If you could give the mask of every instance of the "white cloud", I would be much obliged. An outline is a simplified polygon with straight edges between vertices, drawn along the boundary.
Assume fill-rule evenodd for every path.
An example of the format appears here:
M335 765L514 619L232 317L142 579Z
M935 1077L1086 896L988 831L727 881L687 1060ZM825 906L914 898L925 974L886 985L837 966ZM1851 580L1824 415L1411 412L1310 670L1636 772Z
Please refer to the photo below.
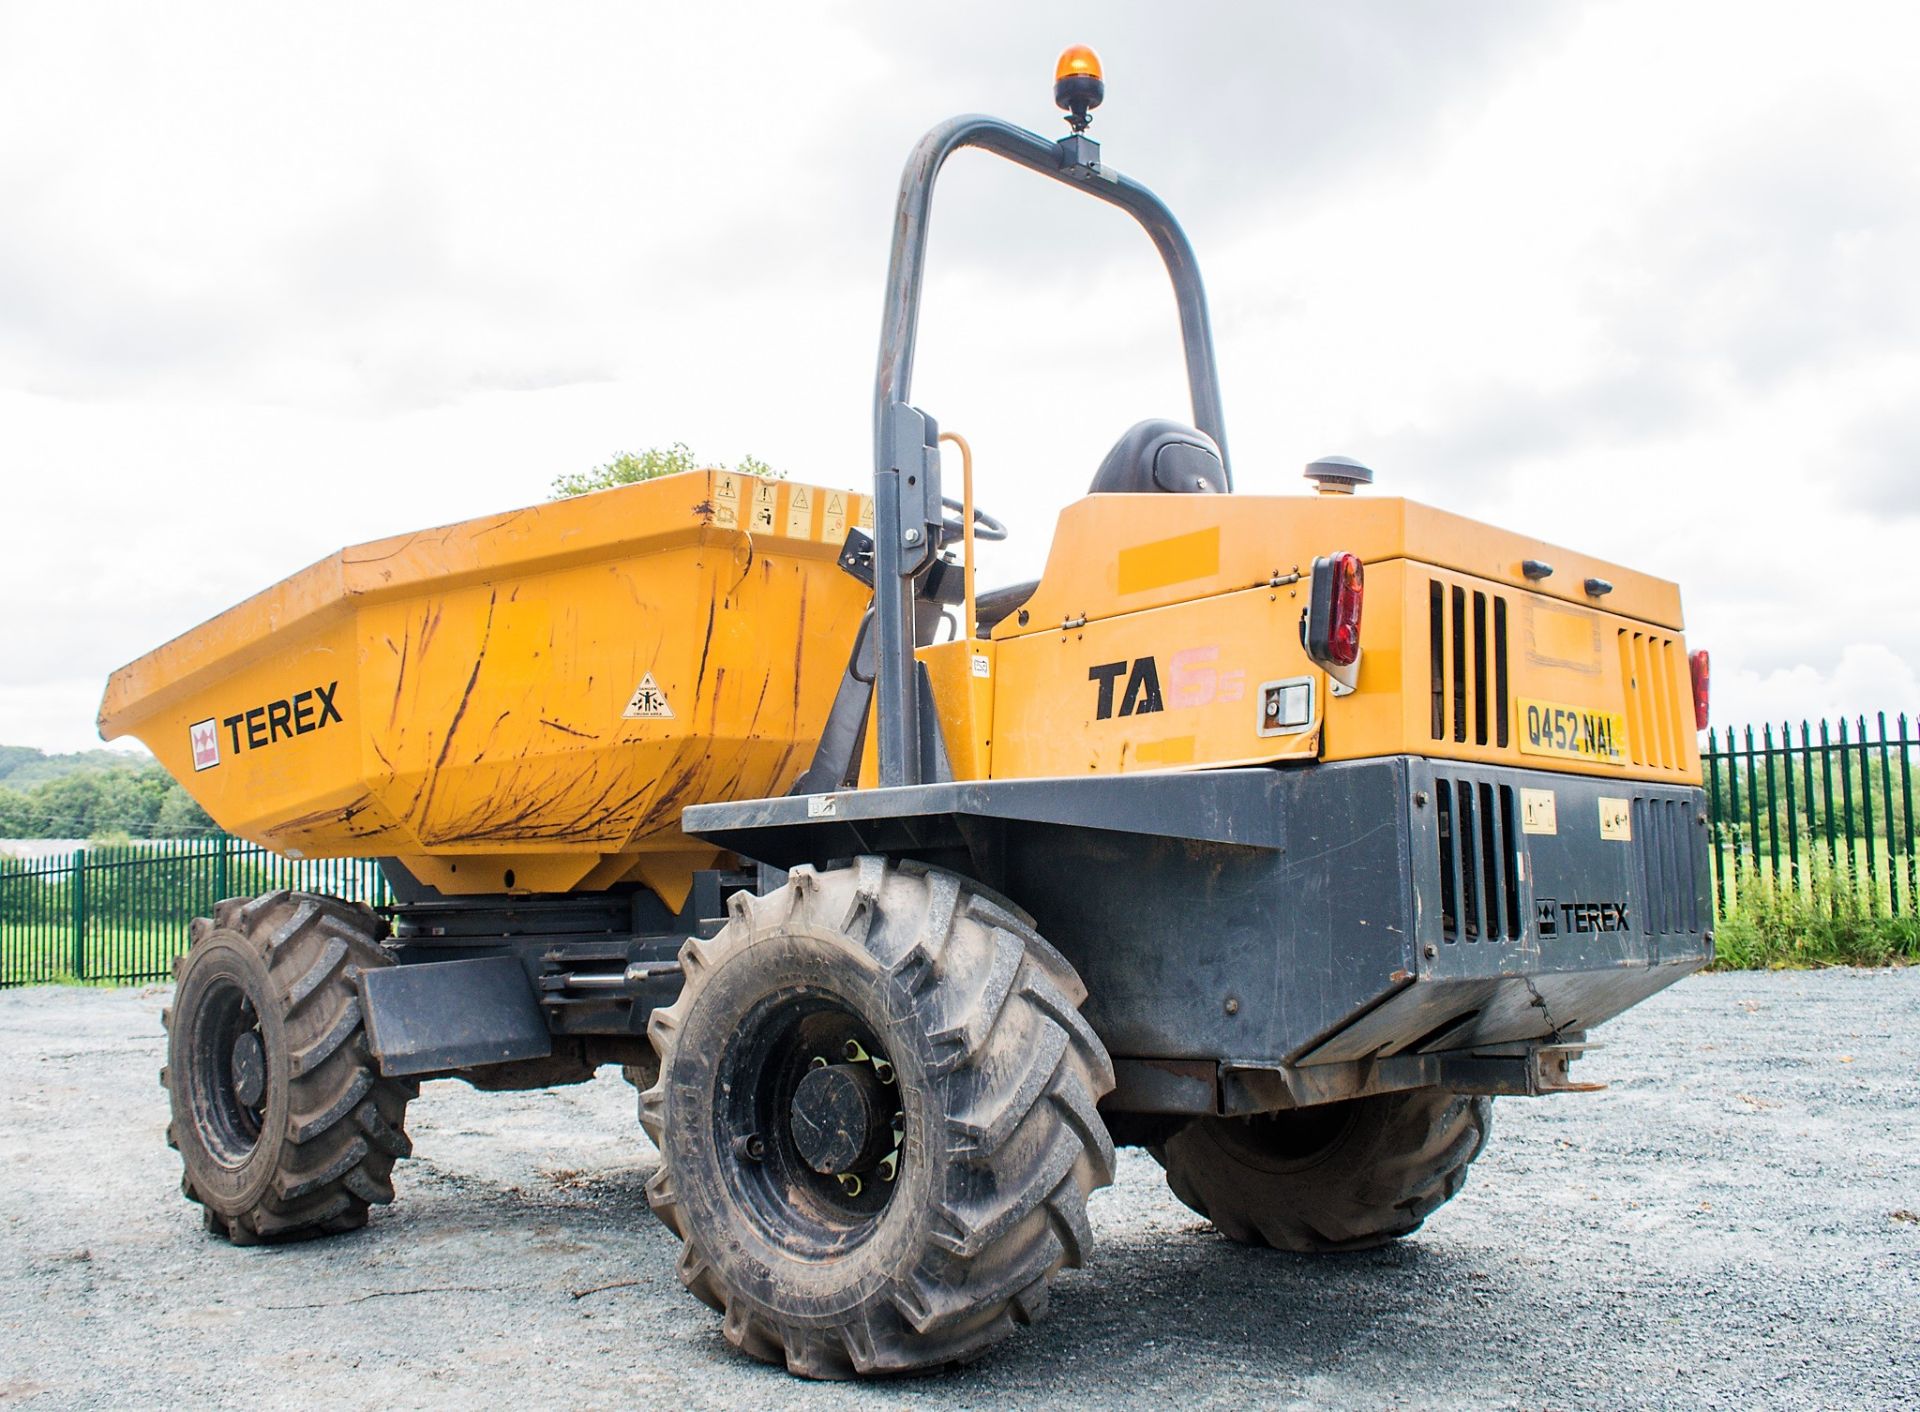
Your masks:
M1879 730L1876 716L1884 709L1892 732L1897 732L1897 714L1911 714L1920 700L1920 682L1911 659L1899 657L1881 645L1851 643L1814 663L1803 663L1762 673L1741 666L1725 673L1715 664L1711 689L1712 726L1721 731L1728 725L1791 724L1829 722L1836 726L1844 718L1852 728L1863 715L1871 733Z
M1920 661L1920 555L1913 554L1920 291L1920 98L1908 73L1920 26L1901 9L1745 5L1222 7L1171 18L1161 6L1043 4L884 14L863 8L334 6L324 10L56 7L10 11L0 61L0 482L6 518L0 741L80 748L109 669L340 544L537 500L554 474L679 438L717 459L753 452L806 478L853 484L866 477L873 349L895 176L913 138L948 111L977 107L1057 131L1046 85L1055 47L1083 36L1104 49L1111 94L1095 125L1112 162L1159 189L1187 221L1209 275L1236 465L1246 490L1292 491L1305 460L1338 449L1375 463L1381 485L1680 580L1695 642L1715 652L1719 720L1790 698L1856 712L1912 702L1911 678L1848 663ZM915 396L979 450L982 500L1016 525L994 573L1032 574L1054 512L1081 492L1106 444L1134 419L1185 410L1171 300L1152 253L1120 217L977 157L959 157L942 185Z

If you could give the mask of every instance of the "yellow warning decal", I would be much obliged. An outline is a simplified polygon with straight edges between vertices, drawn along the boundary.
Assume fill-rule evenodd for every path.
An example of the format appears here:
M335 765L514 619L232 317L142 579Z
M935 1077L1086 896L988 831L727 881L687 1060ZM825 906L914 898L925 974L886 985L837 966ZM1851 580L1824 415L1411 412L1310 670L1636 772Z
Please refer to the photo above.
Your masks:
M674 714L652 673L648 672L644 675L622 715L628 719L673 719Z
M1548 836L1557 835L1557 813L1555 792L1549 789L1522 788L1521 792L1523 833Z
M811 535L813 499L808 487L796 484L790 489L786 519L786 535L791 538L807 538Z
M731 472L719 472L714 477L714 525L723 528L738 528L740 524L740 509L743 477Z
M778 492L777 484L761 480L755 484L749 526L752 532L772 532L776 524Z

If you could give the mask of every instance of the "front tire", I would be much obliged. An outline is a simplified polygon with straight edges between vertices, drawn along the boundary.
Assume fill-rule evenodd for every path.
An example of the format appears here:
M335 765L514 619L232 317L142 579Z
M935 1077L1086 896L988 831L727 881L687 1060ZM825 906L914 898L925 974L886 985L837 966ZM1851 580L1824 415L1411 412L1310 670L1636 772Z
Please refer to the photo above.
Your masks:
M724 1315L724 1335L746 1353L816 1379L912 1370L970 1358L1043 1311L1055 1272L1085 1262L1091 1243L1085 1200L1113 1177L1113 1147L1094 1105L1113 1085L1111 1061L1077 1010L1086 992L1071 968L1013 907L949 873L870 857L833 872L794 869L784 887L760 899L736 893L722 933L682 948L685 986L674 1007L655 1012L648 1032L661 1056L661 1080L641 1097L642 1120L663 1158L647 1192L658 1217L684 1242L678 1273L690 1291Z
M182 1194L202 1206L206 1229L240 1245L343 1232L365 1226L370 1205L392 1201L391 1166L412 1151L403 1126L406 1104L418 1091L415 1081L382 1077L367 1047L355 974L391 962L379 946L386 924L367 907L319 895L285 891L219 903L214 918L194 921L190 951L176 963L176 993L163 1018L168 1034L168 1063L160 1076L172 1103L168 1137L183 1159Z
M1376 1247L1413 1233L1432 1212L1462 1189L1468 1168L1484 1148L1491 1126L1491 1100L1429 1087L1247 1118L1208 1117L1195 1120L1153 1151L1175 1195L1234 1242L1302 1253L1327 1253Z

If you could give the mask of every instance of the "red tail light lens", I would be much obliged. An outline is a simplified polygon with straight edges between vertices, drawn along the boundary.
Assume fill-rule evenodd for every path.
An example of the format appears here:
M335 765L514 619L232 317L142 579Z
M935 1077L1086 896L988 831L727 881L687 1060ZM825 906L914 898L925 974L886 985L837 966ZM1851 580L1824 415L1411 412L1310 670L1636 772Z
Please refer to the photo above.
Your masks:
M1710 687L1709 654L1704 648L1690 653L1689 660L1696 729L1703 731L1708 728Z
M1352 666L1359 659L1361 622L1364 593L1364 567L1357 554L1343 552L1314 560L1305 644L1309 657L1323 666Z

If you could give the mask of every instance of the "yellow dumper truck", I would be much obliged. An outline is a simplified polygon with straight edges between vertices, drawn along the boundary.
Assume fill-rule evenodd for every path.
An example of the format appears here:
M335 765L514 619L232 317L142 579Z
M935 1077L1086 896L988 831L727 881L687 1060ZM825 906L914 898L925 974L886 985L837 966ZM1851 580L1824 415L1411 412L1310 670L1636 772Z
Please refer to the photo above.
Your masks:
M1072 131L1056 142L984 116L950 120L916 147L901 184L877 378L873 481L858 491L708 470L360 545L306 569L114 674L100 712L103 735L140 737L223 827L293 857L377 857L397 902L382 910L301 892L227 900L194 925L168 1016L171 1136L209 1231L241 1244L350 1230L391 1197L408 1103L428 1076L506 1090L573 1082L622 1065L661 1160L647 1194L681 1248L680 1275L744 1352L820 1378L920 1368L971 1357L1043 1311L1055 1272L1089 1257L1088 1193L1111 1179L1115 1144L1148 1147L1178 1196L1234 1240L1303 1252L1352 1250L1405 1236L1458 1190L1488 1135L1491 1097L1563 1091L1590 1029L1707 962L1713 947L1696 731L1705 718L1705 656L1688 657L1673 584L1370 490L1371 472L1342 457L1313 463L1309 496L1235 494L1204 295L1192 249L1161 201L1105 164L1085 125L1103 90L1090 52L1068 51L1055 84ZM1132 215L1165 259L1183 327L1192 423L1149 419L1124 434L1059 520L1038 581L979 590L972 547L1006 529L972 502L971 453L909 398L927 226L936 173L962 147L994 153Z

